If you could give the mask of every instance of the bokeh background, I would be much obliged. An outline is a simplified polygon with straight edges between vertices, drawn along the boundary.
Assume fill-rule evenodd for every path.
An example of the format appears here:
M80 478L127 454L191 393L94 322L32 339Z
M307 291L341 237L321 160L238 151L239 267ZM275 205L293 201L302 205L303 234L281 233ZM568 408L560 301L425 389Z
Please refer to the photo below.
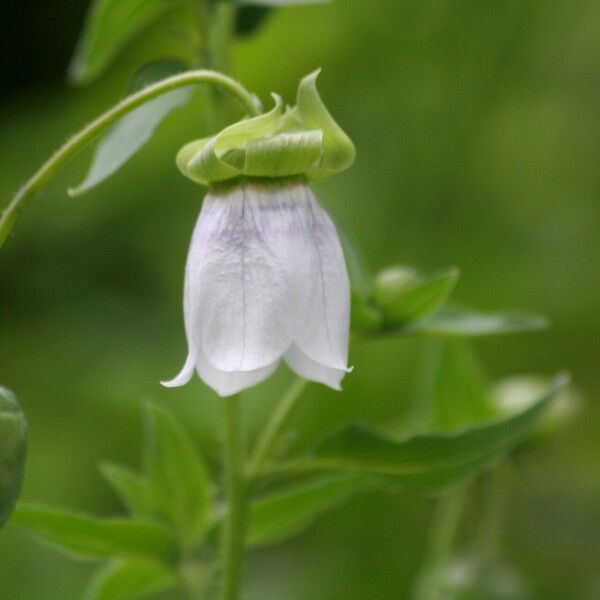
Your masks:
M317 194L357 240L373 270L397 262L428 270L457 265L463 273L455 298L483 309L519 307L547 314L554 324L547 332L485 339L476 343L491 379L528 371L548 375L567 367L586 400L579 417L519 462L511 497L504 555L531 584L536 600L600 599L600 243L600 2L592 0L429 0L337 0L328 5L282 9L268 19L257 34L235 42L232 54L233 73L265 100L273 89L291 103L300 77L321 66L320 90L329 108L356 143L359 155L353 170L317 186ZM98 474L97 462L107 459L138 465L142 433L140 402L151 397L171 407L185 422L214 464L218 459L218 399L198 381L178 390L163 390L157 382L177 372L186 353L180 299L186 250L201 201L199 189L177 173L173 158L179 146L202 133L202 98L174 114L126 168L85 197L69 199L65 188L81 181L91 152L75 159L29 208L0 256L0 381L18 394L30 421L31 442L23 497L105 514L119 512L117 501ZM86 0L41 3L31 0L4 6L1 20L0 199L1 205L61 141L122 95L129 77L142 62L179 49L164 23L146 33L108 73L90 87L69 88L64 75L86 11ZM389 495L364 494L322 518L298 539L252 556L247 567L247 600L404 600L421 557L433 500L410 494ZM343 395L312 385L295 422L303 445L331 426L357 417L375 424L402 417L409 409L418 340L390 339L352 344L353 373L346 378ZM94 565L74 562L10 527L0 531L0 598L10 600L77 599ZM291 377L283 368L274 379L244 394L250 439Z

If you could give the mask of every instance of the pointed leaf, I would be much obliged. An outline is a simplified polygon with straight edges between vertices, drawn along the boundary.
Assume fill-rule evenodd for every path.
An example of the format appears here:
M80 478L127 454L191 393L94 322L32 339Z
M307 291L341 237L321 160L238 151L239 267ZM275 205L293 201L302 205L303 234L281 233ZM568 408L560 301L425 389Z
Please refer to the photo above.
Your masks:
M401 438L395 438L361 425L347 426L323 441L314 451L311 457L297 462L295 467L300 470L362 473L380 475L411 488L433 490L438 490L469 478L491 466L526 438L537 425L554 398L567 382L567 378L560 375L542 397L525 410L515 415L467 428L452 434L422 434Z
M187 103L193 91L193 87L185 87L168 92L149 101L135 109L117 122L100 141L96 149L91 166L83 182L76 187L68 189L70 196L78 196L88 191L106 179L117 171L151 138L159 124L175 109Z
M22 483L27 446L27 422L16 397L6 388L0 387L0 527L6 522L20 493Z
M451 340L438 343L433 352L427 402L430 408L429 431L453 431L499 415L491 402L488 383L472 351L464 342ZM543 393L544 389L540 390L540 395Z
M12 522L27 529L39 537L53 545L76 556L87 558L103 558L115 556L132 556L152 558L158 561L169 562L175 559L177 549L174 539L168 530L160 525L149 521L118 519L103 519L59 509L38 505L20 504L14 512Z
M134 515L141 516L149 515L150 511L149 502L149 495L150 489L149 482L141 475L125 467L119 465L108 463L103 463L100 468L103 476L115 491L119 498L130 513Z
M136 559L117 559L107 564L97 572L84 596L84 600L133 600L174 587L178 584L177 576L168 568L164 565L156 562Z
M547 328L549 324L548 320L541 316L524 312L507 312L487 313L464 308L452 307L445 307L430 318L415 324L407 333L417 333L433 335L464 336L478 336L509 333L524 331L535 331Z
M367 486L368 480L362 476L347 475L343 476L336 475L311 481L263 498L254 502L251 507L250 520L247 539L249 544L253 546L263 546L278 543L299 533L315 521L321 514L346 500L355 493Z
M89 82L97 77L111 64L123 47L165 13L181 4L176 0L94 0L89 10L83 32L69 68L69 76L78 83Z
M212 502L212 486L200 457L188 435L175 418L164 410L154 405L147 405L148 464L148 476L151 487L151 496L154 511L173 526L184 544L194 544L206 527Z

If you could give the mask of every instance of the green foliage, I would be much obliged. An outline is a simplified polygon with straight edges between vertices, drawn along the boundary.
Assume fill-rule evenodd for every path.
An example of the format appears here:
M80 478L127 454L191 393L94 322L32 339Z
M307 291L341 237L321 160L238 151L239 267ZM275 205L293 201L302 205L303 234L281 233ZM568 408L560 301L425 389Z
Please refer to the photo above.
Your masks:
M521 311L491 312L483 312L465 308L445 306L444 308L427 320L416 324L406 332L431 335L458 336L479 336L520 332L537 331L547 328L550 322L544 317L531 313Z
M79 83L87 83L98 77L115 59L123 47L168 11L182 4L181 0L94 0L88 14L85 26L69 69L70 78Z
M381 479L417 490L438 491L465 481L494 464L530 434L537 425L556 394L564 388L565 378L559 378L536 399L501 419L490 421L491 407L487 386L471 354L462 343L448 341L438 345L427 378L427 395L431 408L431 428L445 433L428 432L397 440L361 426L349 426L329 436L307 458L274 466L276 472L287 476L298 471L323 472L319 477L280 485L276 490L251 499L246 540L249 547L261 547L279 543L301 532L323 514L373 484L374 479ZM210 553L204 559L197 557L190 564L191 551L205 543L210 547L226 513L214 504L213 487L190 438L173 416L155 405L148 405L144 472L139 474L120 466L105 463L101 470L132 515L130 519L101 519L62 510L23 504L14 512L14 523L26 528L46 541L76 556L95 559L110 559L95 576L87 592L86 600L123 600L142 597L163 589L187 585L189 572L202 574L201 586L206 585L212 571Z
M459 274L458 269L452 269L429 276L421 276L411 269L403 267L392 267L379 273L375 281L373 292L374 301L382 310L384 322L383 329L394 329L424 319L434 313L445 303L458 282Z
M91 165L83 181L76 187L68 189L72 197L82 195L115 173L145 144L149 141L162 121L177 108L184 106L189 100L193 91L193 86L177 89L157 97L141 105L119 120L102 138L95 149ZM140 69L133 77L131 91L134 92L161 79L181 72L186 69L186 65L177 61L158 61Z
M338 505L366 487L368 480L361 476L333 475L286 488L282 491L259 499L253 502L250 513L250 520L247 537L248 543L253 546L264 546L278 543L299 533L311 524L323 513Z
M4 524L10 515L21 489L27 448L27 422L16 397L6 388L0 387L0 527Z
M348 425L324 440L315 448L310 457L298 461L295 467L301 470L358 473L378 475L411 488L436 491L471 478L499 460L527 437L537 425L556 395L566 384L566 377L557 377L553 384L527 409L517 414L467 428L451 434L419 434L397 439L362 425Z
M102 519L64 510L29 504L19 504L13 515L12 522L27 529L48 542L79 557L96 559L117 556L148 558L169 563L176 559L177 553L177 545L174 537L167 528L155 522L120 518Z
M484 312L447 304L448 300L458 281L459 273L457 269L450 269L431 275L424 275L409 267L394 266L383 269L374 279L370 276L358 251L349 235L342 229L341 239L349 269L352 297L352 329L368 338L383 335L418 335L470 337L532 331L537 331L548 327L548 320L542 316L522 311Z
M109 562L97 572L84 596L84 600L132 600L177 586L179 581L173 571L160 563L136 559L118 559Z
M429 410L429 417L427 421L427 430L445 432L453 431L499 416L499 412L492 403L488 383L470 347L462 340L444 340L436 343L427 355L428 363L424 380L424 388L421 400L425 410ZM549 385L545 385L530 397L530 403L543 396Z
M150 505L150 486L147 478L126 467L120 465L109 463L103 463L101 466L101 473L111 486L129 513L138 516L144 516L152 513Z
M523 311L485 312L448 304L448 300L459 279L459 269L449 269L430 275L425 275L410 267L399 265L387 267L373 277L352 237L341 224L337 223L350 277L352 305L352 329L363 336L374 337L382 335L417 335L471 337L541 330L549 326L548 320L541 316Z
M195 543L208 524L212 502L212 486L205 469L191 440L185 431L172 415L155 405L148 405L147 410L147 435L148 439L147 456L147 474L150 487L150 500L153 511L172 525L184 547Z

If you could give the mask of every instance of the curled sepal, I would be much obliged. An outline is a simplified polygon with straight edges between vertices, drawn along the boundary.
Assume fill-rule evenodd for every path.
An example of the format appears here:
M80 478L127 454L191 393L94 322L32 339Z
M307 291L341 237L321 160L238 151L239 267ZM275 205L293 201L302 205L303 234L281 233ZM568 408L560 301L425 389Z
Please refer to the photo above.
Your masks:
M243 165L239 165L239 159L243 156L248 142L254 138L259 139L272 135L278 128L283 111L283 104L281 98L274 94L273 98L275 102L274 108L269 112L253 118L243 120L228 127L215 136L191 142L182 147L177 156L176 163L182 173L194 181L207 186L211 183L228 180L242 175Z
M273 93L275 104L272 110L265 114L233 124L214 136L189 143L180 150L177 157L177 164L182 173L194 181L205 186L241 177L276 178L303 175L310 179L322 178L336 173L350 166L354 159L354 147L351 141L335 122L320 99L315 83L318 71L303 79L299 87L296 106L285 110L281 98Z
M316 80L321 70L317 70L304 78L301 82L298 90L296 111L299 119L306 128L320 129L323 134L323 149L321 161L312 168L307 174L312 179L324 178L337 173L351 166L355 158L355 149L351 140L339 126L330 114L321 99L316 86Z

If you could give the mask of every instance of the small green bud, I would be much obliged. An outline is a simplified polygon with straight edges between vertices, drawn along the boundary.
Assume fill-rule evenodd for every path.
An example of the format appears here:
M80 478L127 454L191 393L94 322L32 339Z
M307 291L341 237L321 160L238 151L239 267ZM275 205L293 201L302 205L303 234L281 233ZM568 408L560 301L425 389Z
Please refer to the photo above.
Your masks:
M376 305L380 307L384 316L385 324L389 327L396 327L412 323L421 320L430 315L444 304L457 283L459 274L455 268L429 276L425 276L406 266L392 266L381 271L376 277L373 290L373 299Z
M296 106L284 108L281 98L273 93L275 105L271 111L253 118L243 120L228 127L216 135L188 143L179 151L176 161L178 167L183 174L197 183L208 187L214 184L241 177L274 178L304 176L308 179L320 179L337 173L349 167L354 160L355 152L352 142L329 114L318 93L316 86L318 71L304 78L299 85Z
M0 527L6 522L15 504L21 489L27 445L27 425L25 417L15 396L7 389L0 387Z
M387 305L391 303L400 295L416 287L421 280L421 278L415 269L405 266L398 265L385 268L377 274L375 281L373 293L376 301L382 305Z

